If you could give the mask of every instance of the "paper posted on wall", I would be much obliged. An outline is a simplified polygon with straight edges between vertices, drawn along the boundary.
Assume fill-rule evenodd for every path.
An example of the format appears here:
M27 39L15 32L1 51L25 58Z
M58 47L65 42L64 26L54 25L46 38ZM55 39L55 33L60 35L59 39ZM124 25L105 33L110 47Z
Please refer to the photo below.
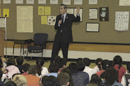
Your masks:
M115 15L115 30L120 31L127 31L129 26L129 12L128 11L124 12L117 11Z
M48 25L55 25L56 20L56 16L48 16Z

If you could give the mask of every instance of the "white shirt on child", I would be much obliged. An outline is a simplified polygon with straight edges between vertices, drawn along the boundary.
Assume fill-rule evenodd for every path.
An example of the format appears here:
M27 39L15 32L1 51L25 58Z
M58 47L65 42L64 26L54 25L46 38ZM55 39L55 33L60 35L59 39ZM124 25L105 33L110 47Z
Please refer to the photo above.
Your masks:
M96 70L89 67L90 66L85 66L84 70L82 71L88 73L89 75L89 80L91 80L91 76L96 73L98 72Z

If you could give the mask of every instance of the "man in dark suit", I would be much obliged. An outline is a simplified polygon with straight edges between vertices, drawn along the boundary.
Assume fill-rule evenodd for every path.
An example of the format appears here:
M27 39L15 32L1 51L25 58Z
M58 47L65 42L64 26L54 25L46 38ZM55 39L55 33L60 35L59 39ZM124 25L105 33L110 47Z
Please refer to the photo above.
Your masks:
M80 22L79 9L80 9L78 6L76 13L77 11L77 15L75 18L74 14L70 14L66 13L67 9L67 6L63 4L61 4L59 9L60 13L60 15L58 15L56 19L55 28L57 31L56 36L55 34L55 39L53 44L52 55L51 62L53 62L53 61L56 56L58 56L58 55L60 48L62 48L63 58L67 59L68 57L68 51L69 43L72 42L73 39L72 34L72 30L71 26L72 28L72 23L75 22Z

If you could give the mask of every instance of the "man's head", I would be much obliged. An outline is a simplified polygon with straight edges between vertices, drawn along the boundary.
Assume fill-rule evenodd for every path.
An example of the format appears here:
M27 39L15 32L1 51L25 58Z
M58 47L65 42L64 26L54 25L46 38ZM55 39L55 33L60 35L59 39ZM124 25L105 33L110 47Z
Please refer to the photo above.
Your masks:
M61 14L65 14L67 10L67 5L63 4L61 4L59 8L60 15Z

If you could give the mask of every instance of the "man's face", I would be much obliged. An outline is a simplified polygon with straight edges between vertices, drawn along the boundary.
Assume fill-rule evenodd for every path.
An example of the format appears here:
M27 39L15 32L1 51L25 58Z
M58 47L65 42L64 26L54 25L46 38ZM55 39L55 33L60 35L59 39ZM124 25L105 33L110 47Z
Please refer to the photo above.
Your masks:
M66 9L64 9L64 6L60 6L59 10L60 14L65 14L66 13Z

